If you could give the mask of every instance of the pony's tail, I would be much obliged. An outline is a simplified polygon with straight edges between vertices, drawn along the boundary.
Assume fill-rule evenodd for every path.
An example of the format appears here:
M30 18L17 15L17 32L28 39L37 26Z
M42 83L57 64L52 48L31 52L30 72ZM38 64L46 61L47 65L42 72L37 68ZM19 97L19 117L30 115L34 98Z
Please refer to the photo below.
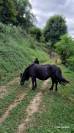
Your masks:
M56 76L58 80L59 83L63 85L67 85L65 84L69 83L69 81L65 79L62 75L61 69L59 67L56 75Z
M59 80L59 83L65 85L68 83L71 83L63 77L62 76Z

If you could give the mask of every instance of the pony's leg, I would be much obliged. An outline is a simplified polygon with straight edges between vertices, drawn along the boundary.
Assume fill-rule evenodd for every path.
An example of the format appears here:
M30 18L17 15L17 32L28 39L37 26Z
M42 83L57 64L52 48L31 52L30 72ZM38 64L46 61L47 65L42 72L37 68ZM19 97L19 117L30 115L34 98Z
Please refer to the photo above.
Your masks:
M32 78L32 89L34 89L34 78Z
M35 89L37 87L36 78L35 79Z
M53 90L54 84L54 80L52 78L52 84L50 88L50 90Z
M32 77L32 90L35 90L35 79L36 78Z
M57 89L58 82L56 82L55 87L55 91L57 91L58 87Z

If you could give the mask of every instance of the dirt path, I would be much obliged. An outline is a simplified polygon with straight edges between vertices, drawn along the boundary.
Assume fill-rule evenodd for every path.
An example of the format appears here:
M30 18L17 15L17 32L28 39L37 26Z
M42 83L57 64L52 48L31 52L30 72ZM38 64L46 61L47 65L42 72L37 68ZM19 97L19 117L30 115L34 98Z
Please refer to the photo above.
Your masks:
M33 99L28 106L26 110L27 116L25 120L23 120L23 121L19 126L17 130L17 133L24 133L27 131L25 131L28 123L30 122L31 118L34 113L38 112L40 104L41 104L43 95L42 91L44 91L44 90L47 86L48 80L46 80L43 84L41 88L42 89Z
M15 78L15 79L9 82L8 82L6 86L0 86L0 98L1 100L4 96L5 95L9 92L7 91L8 89L7 90L8 86L13 85L13 84L18 82L19 80L19 78Z
M11 110L17 106L23 99L26 95L26 93L24 94L18 95L17 97L11 105L9 105L8 109L6 111L0 119L0 124L4 122L5 120L9 115Z

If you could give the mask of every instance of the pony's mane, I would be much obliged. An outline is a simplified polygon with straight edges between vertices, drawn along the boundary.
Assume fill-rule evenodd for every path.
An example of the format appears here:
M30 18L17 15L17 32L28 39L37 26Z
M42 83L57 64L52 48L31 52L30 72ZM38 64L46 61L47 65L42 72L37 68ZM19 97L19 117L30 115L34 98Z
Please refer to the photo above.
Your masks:
M29 78L29 70L34 64L34 63L30 65L25 69L25 70L23 74L25 75L27 81Z
M29 70L34 64L34 63L30 65L25 69L25 72L29 71Z

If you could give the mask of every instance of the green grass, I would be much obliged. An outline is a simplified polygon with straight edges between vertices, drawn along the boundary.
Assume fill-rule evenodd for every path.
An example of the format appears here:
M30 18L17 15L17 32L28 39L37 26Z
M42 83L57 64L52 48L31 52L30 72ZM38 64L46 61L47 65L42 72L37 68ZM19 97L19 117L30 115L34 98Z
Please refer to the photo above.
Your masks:
M22 28L17 27L16 29L16 27L6 26L2 24L0 24L0 26L2 30L0 32L0 84L3 84L9 81L10 80L11 80L17 76L19 76L20 71L23 71L28 64L32 63L35 58L38 57L40 61L40 62L44 62L49 60L49 58L47 54L42 50L42 45L40 48L40 45L38 46L37 42L32 38L28 35L23 33L24 32L20 29Z

